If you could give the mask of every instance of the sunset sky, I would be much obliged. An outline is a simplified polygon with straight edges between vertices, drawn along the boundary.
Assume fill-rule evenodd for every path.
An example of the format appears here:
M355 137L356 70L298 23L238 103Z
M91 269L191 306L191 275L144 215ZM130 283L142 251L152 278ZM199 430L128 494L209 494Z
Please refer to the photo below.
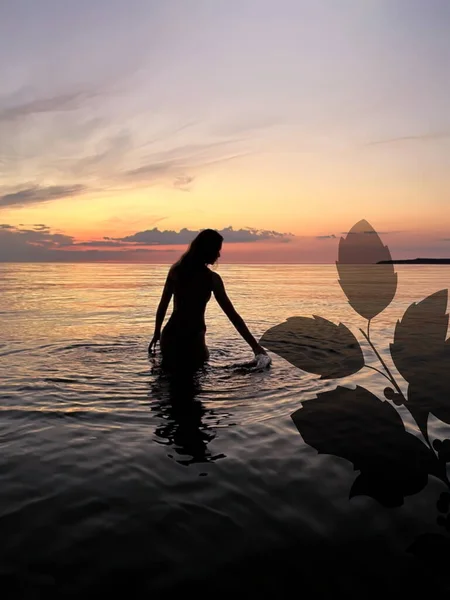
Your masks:
M173 262L199 229L209 227L223 231L226 242L222 262L334 262L339 238L361 219L366 219L380 234L395 258L450 257L450 2L446 0L90 0L6 0L0 3L0 172L0 261L107 260Z

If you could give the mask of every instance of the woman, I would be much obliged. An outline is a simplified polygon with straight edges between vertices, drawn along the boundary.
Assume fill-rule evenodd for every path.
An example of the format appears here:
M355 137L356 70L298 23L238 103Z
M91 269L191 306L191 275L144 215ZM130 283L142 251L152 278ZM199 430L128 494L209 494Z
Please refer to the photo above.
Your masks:
M210 357L205 340L206 327L204 315L207 303L213 293L220 306L242 337L250 346L256 355L267 354L252 335L241 317L236 311L227 295L220 275L209 269L208 265L214 264L220 256L223 238L216 230L206 229L198 234L182 257L170 268L156 315L154 335L149 345L149 353L153 350L157 342L160 341L163 365L198 368ZM174 298L173 312L161 334L161 328L172 294Z

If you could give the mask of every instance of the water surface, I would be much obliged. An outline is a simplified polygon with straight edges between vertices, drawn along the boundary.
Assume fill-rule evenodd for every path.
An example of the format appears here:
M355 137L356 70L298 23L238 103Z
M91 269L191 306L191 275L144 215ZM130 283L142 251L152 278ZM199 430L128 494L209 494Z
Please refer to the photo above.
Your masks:
M235 367L252 359L252 353L212 298L207 309L207 339L211 354L209 365L192 380L176 384L163 377L157 359L150 362L146 351L153 329L155 312L168 267L156 265L74 264L0 264L0 400L0 576L14 597L66 597L124 589L140 598L154 592L170 594L180 591L204 589L212 594L238 589L277 595L294 583L298 593L312 591L322 598L341 591L349 597L361 597L361 586L373 580L372 593L389 585L431 591L444 585L434 570L406 551L421 534L442 533L435 504L446 485L432 475L421 492L408 495L401 507L385 507L370 496L348 497L356 475L351 462L333 454L321 454L304 442L290 415L318 394L340 385L364 386L382 399L385 380L368 368L342 381L325 381L299 370L274 353L272 368L261 372ZM357 331L366 324L350 307L338 283L333 265L221 265L219 269L232 301L256 338L288 317L320 315L336 323L344 322L361 340L369 365L378 363ZM450 285L450 266L396 266L400 284L395 302L372 323L372 339L386 361L396 321L410 304ZM433 437L450 437L445 424L431 421ZM417 435L417 427L405 417L407 429Z

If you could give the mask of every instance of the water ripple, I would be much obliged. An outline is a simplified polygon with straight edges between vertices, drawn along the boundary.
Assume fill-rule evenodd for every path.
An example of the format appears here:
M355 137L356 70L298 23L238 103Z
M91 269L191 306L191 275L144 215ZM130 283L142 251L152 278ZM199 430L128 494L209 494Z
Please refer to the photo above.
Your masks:
M444 486L434 476L420 493L406 498L403 506L391 511L368 496L348 497L355 478L354 466L345 459L318 452L303 442L290 415L317 395L337 385L302 372L274 354L271 368L257 372L251 365L252 354L214 304L208 307L208 341L211 351L210 363L193 378L182 382L170 380L146 354L152 322L167 269L157 266L87 265L1 266L4 291L0 353L0 480L3 500L0 504L0 580L16 597L81 597L94 589L106 595L125 590L132 597L149 597L156 592L173 598L173 592L199 591L198 582L203 580L207 589L233 592L246 589L260 595L287 596L293 583L300 592L326 598L341 592L349 599L360 597L368 585L392 590L397 577L403 596L409 580L417 592L418 562L412 563L405 550L423 532L437 532L435 503ZM281 266L275 273L266 267L231 266L224 272L231 282L229 288L255 336L295 314L320 314L336 322L344 321L357 330L358 325L339 289L332 266ZM401 291L400 313L411 296L420 297L434 282L413 275ZM367 370L340 383L349 387L363 384L382 397L384 381ZM393 312L373 328L378 343L387 347L398 315ZM430 423L434 436L446 436L442 423ZM275 285L279 298L268 315ZM432 581L426 580L425 593L434 595Z

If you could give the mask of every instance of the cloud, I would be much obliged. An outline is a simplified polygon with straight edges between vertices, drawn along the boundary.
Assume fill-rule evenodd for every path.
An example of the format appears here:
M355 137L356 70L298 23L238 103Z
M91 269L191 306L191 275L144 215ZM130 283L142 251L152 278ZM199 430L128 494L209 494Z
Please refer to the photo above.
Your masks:
M255 133L273 125L273 119L266 119L264 114L249 120L231 115L223 117L219 129L215 120L193 119L191 115L175 123L158 117L145 107L140 107L138 111L116 115L117 99L106 88L92 85L92 89L69 88L42 98L33 90L20 90L8 96L0 96L0 177L4 186L0 190L0 206L19 207L33 203L59 199L58 188L73 187L67 183L81 186L73 191L67 189L69 197L87 188L100 192L114 190L118 193L134 188L163 185L186 193L192 189L194 181L204 172L219 165L256 153L261 146L255 142ZM105 96L105 101L102 105L89 99ZM40 113L44 118L27 118Z
M190 184L192 184L195 179L195 177L187 176L179 176L177 177L176 177L173 183L174 187L182 191L190 191Z
M49 227L44 224L34 224L33 227L36 230L44 231L45 230L49 230Z
M0 262L73 262L118 261L135 260L139 258L144 259L156 250L134 247L118 250L100 250L93 248L82 250L72 250L73 246L83 244L77 244L72 236L59 233L52 233L48 227L44 230L23 229L10 225L2 225L0 229ZM174 250L168 249L158 251L170 253Z
M105 238L101 240L94 240L82 242L77 242L72 244L73 246L96 247L125 247L129 245L121 241L116 241Z
M336 239L337 236L335 234L331 234L329 235L324 235L316 236L316 239L322 240L327 239Z
M142 245L186 245L190 243L199 232L201 230L191 230L184 228L179 231L167 230L159 230L157 227L152 229L141 231L131 235L120 238L105 238L113 241L125 243L132 243ZM291 234L268 230L261 230L249 228L243 228L235 230L230 226L218 231L223 236L225 243L248 243L265 240L280 241L289 241L293 234Z
M404 232L398 231L382 231L369 230L365 231L358 231L357 234L361 234L362 233L370 235L389 235L401 233L405 233ZM355 232L349 231L347 232L341 232L341 235L351 235L355 234Z
M234 140L177 144L177 135L194 124L189 123L160 132L151 132L147 134L126 127L112 134L107 124L103 122L103 129L99 129L99 123L94 123L93 129L85 131L87 139L80 140L79 154L83 156L65 160L61 168L75 176L84 179L94 177L127 186L134 185L139 181L153 183L164 178L169 185L177 184L187 177L186 172L190 167L200 166L209 158L220 158L220 148L231 144ZM94 137L95 142L91 145L89 137Z
M94 240L77 242L74 237L63 233L55 233L45 224L32 225L31 227L2 224L0 228L0 262L30 261L35 262L64 262L109 261L144 260L154 253L170 253L178 251L172 248L160 248L166 245L187 246L201 230L190 230L186 228L176 231L154 229L137 232L132 235L121 238L104 237L99 240ZM252 243L263 240L285 242L290 241L292 234L282 233L270 230L261 230L249 228L234 229L230 226L220 230L226 243Z
M43 225L38 229L23 229L19 227L8 225L3 232L10 236L14 236L15 239L20 241L25 244L30 244L34 246L39 246L49 248L59 248L73 245L74 240L73 236L71 236L59 233L51 233L49 227Z
M14 121L38 113L45 113L61 111L68 111L78 109L86 100L95 96L95 92L77 91L56 95L45 98L39 98L31 100L11 106L0 108L0 122L9 121Z
M57 199L82 193L89 188L96 191L134 189L138 186L145 187L156 185L167 185L180 191L186 192L190 191L197 175L204 169L248 155L249 151L235 152L238 143L243 140L233 140L209 141L177 145L168 138L162 148L149 151L156 142L152 140L141 143L126 130L107 137L97 130L100 140L95 145L97 151L88 153L83 149L85 155L81 157L55 158L49 159L47 165L40 169L39 179L55 180L70 177L78 183L69 186L63 185L26 187L22 185L19 191L0 196L0 206L20 205ZM172 143L172 147L167 148L168 143ZM50 171L48 165L53 165Z
M425 142L438 140L445 139L450 137L450 131L445 131L443 132L439 132L427 134L412 135L406 136L402 136L378 140L367 143L366 146L382 145L387 144L393 144L405 142Z
M70 245L73 241L73 237L62 234L53 234L46 231L27 229L21 229L17 227L9 225L0 229L0 261L18 261L51 260L55 250Z
M226 243L246 243L266 240L277 241L289 241L295 236L291 233L283 233L272 230L265 230L248 227L235 230L230 226L218 231L223 236Z
M100 148L97 152L89 154L85 156L66 161L63 167L65 172L69 173L75 177L86 179L93 176L103 178L115 177L117 171L121 169L123 163L126 162L127 155L133 151L133 140L131 134L126 131L120 131L100 141ZM94 128L97 127L94 123Z
M45 202L58 199L79 195L87 191L87 187L80 184L75 184L71 185L56 185L44 187L37 186L21 189L18 191L6 194L0 196L0 207L21 206Z
M194 170L200 170L205 167L230 161L243 156L247 156L248 152L239 153L234 151L236 145L243 141L242 138L224 141L195 143L178 146L169 149L152 152L140 166L126 170L117 176L125 184L138 181L144 184L149 184L161 181L166 181L177 187L181 187L193 181L194 177L185 173Z

